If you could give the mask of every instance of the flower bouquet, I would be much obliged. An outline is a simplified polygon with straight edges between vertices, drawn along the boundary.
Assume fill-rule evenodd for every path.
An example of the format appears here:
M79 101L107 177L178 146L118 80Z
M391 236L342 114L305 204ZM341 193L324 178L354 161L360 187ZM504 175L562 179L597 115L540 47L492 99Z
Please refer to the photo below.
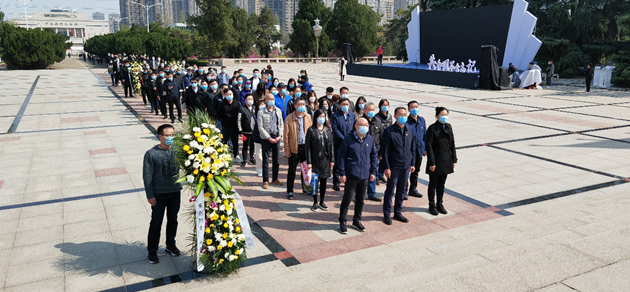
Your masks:
M177 182L184 183L186 188L192 193L190 201L195 206L191 215L196 225L196 232L193 232L192 239L193 262L198 272L211 273L229 273L240 268L246 259L245 246L246 237L243 232L243 226L239 220L237 213L236 199L238 196L232 188L230 178L242 185L237 175L231 171L232 160L228 145L222 143L222 136L205 111L194 111L189 116L189 120L184 131L176 134L174 145L175 152L181 175ZM248 218L240 218L246 222Z
M142 75L142 64L137 62L133 62L130 67L132 78L132 82L133 86L134 94L140 94L141 90L141 85L142 85L141 81Z

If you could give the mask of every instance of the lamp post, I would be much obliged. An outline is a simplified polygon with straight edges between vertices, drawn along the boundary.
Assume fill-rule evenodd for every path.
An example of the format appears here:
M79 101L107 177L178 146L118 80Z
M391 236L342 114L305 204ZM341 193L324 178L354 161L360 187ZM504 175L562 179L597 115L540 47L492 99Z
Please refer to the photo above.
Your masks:
M153 7L159 4L157 3L152 4L154 5L147 5L137 2L130 2L134 4L141 5L146 11L146 19L147 33L149 33L149 10Z
M319 50L319 37L320 37L322 32L322 28L319 24L320 20L318 19L315 20L315 25L313 26L314 34L316 38L316 58L314 63L316 63L319 55L318 56Z
M24 16L26 23L26 29L28 29L29 28L28 23L28 19L26 7L27 5L31 0L18 0L16 1L21 2L24 8Z
M117 23L118 30L114 32L121 31L120 23L123 19L127 19L129 17L125 17L123 18L119 18L115 20Z

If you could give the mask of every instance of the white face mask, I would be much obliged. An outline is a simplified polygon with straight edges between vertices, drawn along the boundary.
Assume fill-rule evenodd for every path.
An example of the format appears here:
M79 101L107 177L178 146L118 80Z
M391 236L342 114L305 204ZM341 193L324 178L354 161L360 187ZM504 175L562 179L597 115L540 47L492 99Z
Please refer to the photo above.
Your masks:
M327 99L332 99L333 95L327 95Z
M348 94L343 94L342 93L341 98L348 98Z
M247 105L249 106L253 105L253 100L247 100Z
M311 103L314 103L316 99L315 97L310 97L309 100Z

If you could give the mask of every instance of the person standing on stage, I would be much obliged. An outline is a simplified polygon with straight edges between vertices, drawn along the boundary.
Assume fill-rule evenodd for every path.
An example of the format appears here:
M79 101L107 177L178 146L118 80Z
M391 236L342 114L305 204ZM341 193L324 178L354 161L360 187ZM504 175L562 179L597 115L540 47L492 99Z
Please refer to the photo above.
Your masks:
M383 135L381 143L382 158L381 163L383 163L384 173L388 180L384 198L383 211L385 224L391 225L392 198L395 193L394 210L394 219L404 223L409 221L402 214L403 199L409 173L415 171L416 138L413 130L407 123L407 110L403 107L399 107L394 111L396 123L386 129Z
M429 204L429 213L435 216L439 213L446 214L448 213L443 204L443 196L445 188L445 183L448 174L453 173L457 162L457 158L453 132L451 124L448 123L448 117L449 111L443 107L436 107L436 122L427 128L426 139L427 165L426 172L429 176L428 196ZM437 204L434 200L437 194Z
M377 169L377 151L372 136L368 135L369 129L369 122L364 118L359 118L354 127L354 131L349 134L344 140L339 149L338 159L340 180L345 184L343 197L340 208L340 233L347 234L346 219L348 208L353 196L355 199L355 207L352 226L357 230L361 232L365 232L365 228L361 222L364 199L367 189L368 181L376 180L374 174Z
M422 157L426 155L425 146L426 126L425 119L419 115L419 105L417 101L413 100L408 103L408 109L410 114L407 123L412 129L415 134L416 143L413 147L416 157L414 166L415 170L410 174L409 189L408 193L405 194L404 199L407 200L408 196L412 196L422 198L422 194L417 190L418 176L422 161Z
M382 65L383 55L383 47L384 46L380 45L379 46L377 49L377 53L378 57L377 61L377 65Z

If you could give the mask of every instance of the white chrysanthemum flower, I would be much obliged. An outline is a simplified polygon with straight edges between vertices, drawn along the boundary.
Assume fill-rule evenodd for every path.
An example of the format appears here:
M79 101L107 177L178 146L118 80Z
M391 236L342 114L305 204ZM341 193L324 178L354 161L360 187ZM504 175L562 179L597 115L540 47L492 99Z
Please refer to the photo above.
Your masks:
M188 157L189 160L194 160L196 156L194 154L190 154Z
M198 127L194 127L193 130L195 132L200 132L201 130L202 129Z
M199 143L196 141L194 140L190 142L189 145L190 147L195 148L199 146Z
M222 234L217 232L215 234L215 238L217 242L220 242L222 238Z
M204 153L209 155L211 152L212 148L210 147L207 147L203 148L203 153Z
M203 149L203 145L199 145L195 148L199 151L202 151Z
M191 139L191 135L187 134L186 133L183 137L183 139L190 140Z
M195 177L192 175L188 175L187 178L187 182L190 183L194 183Z
M234 255L229 255L229 261L234 261L235 257Z
M204 128L208 128L209 126L210 125L206 123L202 123L201 126Z
M240 248L239 250L239 254L243 254L244 252L243 248Z
M234 231L234 228L232 224L229 224L229 228L230 232ZM228 210L228 215L231 215L231 208L229 212Z
M230 238L234 238L235 237L233 233L230 232L228 236ZM235 243L234 241L233 243Z
M217 249L213 246L208 246L207 250L209 251L207 252L212 252L216 250Z
M207 173L209 173L211 171L211 167L207 167L202 170L203 171Z
M208 157L207 157L203 160L207 163L211 163L211 159Z
M190 160L186 160L184 163L185 166L187 167L191 165L191 164Z
M219 208L220 211L225 211L225 205L221 204Z
M233 211L233 208L230 208L230 209L226 211L228 215L231 215Z
M241 241L245 241L245 235L243 234L239 234L238 237L239 240Z
M201 137L204 141L208 140L208 136L206 135L201 135Z
M227 241L223 240L222 241L221 239L220 244L222 247L226 247L228 243Z
M200 167L200 163L198 162L194 162L193 164L193 168L198 169Z

